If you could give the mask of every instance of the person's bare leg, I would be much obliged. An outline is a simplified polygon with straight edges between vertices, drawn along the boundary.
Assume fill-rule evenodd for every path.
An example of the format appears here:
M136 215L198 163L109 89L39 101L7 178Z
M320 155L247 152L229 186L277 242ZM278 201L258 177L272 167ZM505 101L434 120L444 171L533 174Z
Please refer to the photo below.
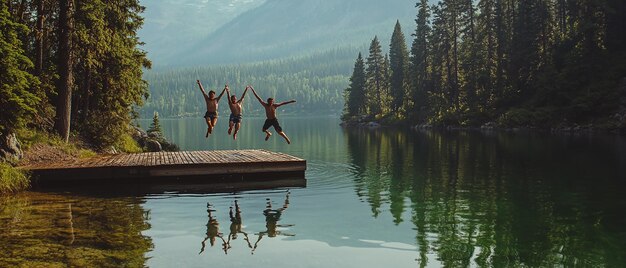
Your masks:
M240 128L240 123L236 123L238 124L235 124L234 128L233 139L236 140L238 131Z
M209 128L209 133L212 134L212 131L217 122L217 117L214 117L211 121L211 126Z
M227 133L228 131L228 135L230 135L232 131L234 125L233 121L229 121L229 127Z
M206 138L208 138L209 134L210 136L211 128L211 122L209 118L206 118L207 127L207 131L205 137Z
M264 131L266 134L265 141L267 141L272 134L267 130L264 130Z
M284 138L288 144L290 144L290 140L284 132L281 131L277 133Z

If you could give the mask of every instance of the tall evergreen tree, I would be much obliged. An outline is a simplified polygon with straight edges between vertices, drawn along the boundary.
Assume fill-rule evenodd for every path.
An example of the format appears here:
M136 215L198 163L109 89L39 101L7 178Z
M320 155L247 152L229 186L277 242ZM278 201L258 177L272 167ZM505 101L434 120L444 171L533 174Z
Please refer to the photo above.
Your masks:
M397 21L391 38L389 57L390 65L389 65L391 74L390 83L391 107L392 112L399 116L399 110L405 101L407 80L409 55L406 44L406 40L399 21Z
M27 71L33 67L33 63L24 55L24 51L19 37L24 35L28 30L24 25L12 21L6 2L0 3L0 110L0 136L5 136L22 126L31 119L39 100L37 96L31 92L39 81Z
M416 29L413 35L414 39L412 43L410 61L410 88L412 101L413 105L412 110L409 116L420 122L424 121L426 117L427 106L428 102L429 80L429 65L428 58L430 50L428 42L430 37L431 31L429 23L430 19L430 8L427 0L421 0L416 6L418 10L416 21Z
M478 45L475 52L475 65L479 69L476 73L476 82L477 104L484 113L488 113L490 104L494 91L495 69L497 65L496 56L496 49L497 45L496 40L495 0L481 0L478 4L479 14L477 18L477 38L476 42Z
M144 9L137 0L127 0L121 1L114 5L102 0L80 1L77 7L81 15L77 15L76 22L78 48L76 52L81 56L81 61L76 61L75 66L82 82L78 87L74 112L77 116L75 121L94 143L103 146L113 145L125 133L130 123L134 107L142 104L144 99L148 96L147 83L142 78L144 68L149 68L151 64L146 56L146 52L138 48L142 44L137 37L137 32L143 24L143 19L140 15Z
M379 115L383 115L384 107L389 104L386 103L387 95L387 88L386 88L388 81L386 77L385 63L385 59L382 53L382 49L377 37L374 37L370 44L369 53L366 63L367 66L366 71L366 90L368 113L375 116Z
M350 83L349 87L345 91L345 105L346 109L345 114L348 116L363 115L366 111L366 103L365 72L365 68L363 59L361 53L359 53L357 59L356 59L352 76L350 78Z

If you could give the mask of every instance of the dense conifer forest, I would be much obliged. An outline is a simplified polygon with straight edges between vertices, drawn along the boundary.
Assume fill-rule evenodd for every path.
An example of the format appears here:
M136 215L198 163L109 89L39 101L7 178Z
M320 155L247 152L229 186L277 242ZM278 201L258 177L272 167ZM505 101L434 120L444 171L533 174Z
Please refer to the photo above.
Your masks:
M417 12L412 39L411 47L407 49L400 23L396 24L388 52L380 44L379 37L373 38L367 55L358 54L349 86L345 91L346 101L344 119L348 121L376 120L435 126L480 126L487 123L508 127L547 127L576 124L604 128L624 128L623 115L626 79L626 3L618 0L584 1L550 0L443 0L432 6L425 0L416 4Z

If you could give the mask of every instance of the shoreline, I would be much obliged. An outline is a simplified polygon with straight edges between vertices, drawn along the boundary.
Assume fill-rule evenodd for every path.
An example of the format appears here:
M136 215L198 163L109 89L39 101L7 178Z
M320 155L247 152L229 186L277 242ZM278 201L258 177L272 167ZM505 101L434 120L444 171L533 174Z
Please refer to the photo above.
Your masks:
M392 128L399 129L422 130L447 131L476 131L488 133L493 132L520 133L534 132L539 133L562 134L603 134L626 135L626 129L616 128L599 128L591 125L581 126L576 124L572 125L567 125L555 126L547 128L543 127L531 127L527 126L509 127L501 127L492 122L484 124L481 126L454 126L422 124L418 124L414 125L403 122L392 124L387 124L376 121L364 121L342 120L339 125L344 128L349 127L356 127L362 129L376 130L381 128L386 129Z

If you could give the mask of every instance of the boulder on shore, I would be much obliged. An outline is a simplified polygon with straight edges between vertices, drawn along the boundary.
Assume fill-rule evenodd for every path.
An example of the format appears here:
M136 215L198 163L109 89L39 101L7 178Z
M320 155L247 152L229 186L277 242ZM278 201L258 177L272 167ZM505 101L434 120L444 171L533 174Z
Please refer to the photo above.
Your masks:
M23 158L24 155L21 149L21 145L15 134L11 133L5 136L0 133L0 161L16 162Z
M375 122L369 122L365 125L369 128L372 129L381 127L381 125L379 123Z
M162 147L160 143L157 141L153 139L148 139L146 142L146 148L151 152L158 152L162 151Z

